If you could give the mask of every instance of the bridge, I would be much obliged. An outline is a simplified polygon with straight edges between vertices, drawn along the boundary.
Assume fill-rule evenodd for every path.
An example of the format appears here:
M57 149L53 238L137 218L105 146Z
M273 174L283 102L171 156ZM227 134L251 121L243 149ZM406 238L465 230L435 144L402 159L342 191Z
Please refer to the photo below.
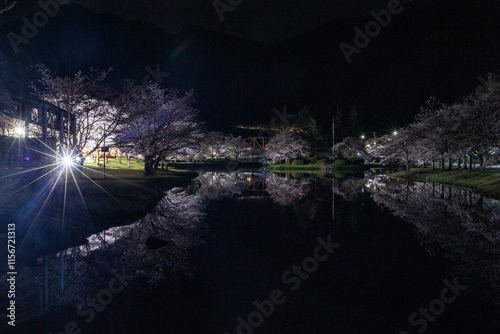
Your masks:
M258 148L262 150L266 150L267 149L267 145L271 139L273 137L251 137L247 138L244 138L244 140L248 142L251 148Z

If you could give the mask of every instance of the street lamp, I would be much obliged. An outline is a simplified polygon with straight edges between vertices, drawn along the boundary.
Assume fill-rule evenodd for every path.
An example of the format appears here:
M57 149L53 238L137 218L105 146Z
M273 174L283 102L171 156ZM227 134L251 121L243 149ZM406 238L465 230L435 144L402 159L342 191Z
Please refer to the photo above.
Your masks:
M365 139L365 135L361 135L360 138L364 140Z
M69 156L64 156L62 160L62 164L66 167L68 167L72 166L73 162L71 157Z
M19 137L23 137L25 134L25 129L23 127L19 126L17 126L16 128L15 126L14 133Z
M393 135L395 136L399 133L397 131L393 131Z

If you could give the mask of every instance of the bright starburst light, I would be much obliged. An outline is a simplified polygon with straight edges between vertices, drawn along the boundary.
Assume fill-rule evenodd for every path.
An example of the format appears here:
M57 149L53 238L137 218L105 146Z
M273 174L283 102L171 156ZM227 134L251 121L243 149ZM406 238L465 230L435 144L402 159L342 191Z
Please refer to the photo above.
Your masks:
M119 206L123 205L99 183L100 173L96 173L95 168L90 168L83 165L81 155L76 153L73 149L63 147L59 152L38 139L22 137L14 140L10 148L12 157L18 157L17 152L30 151L30 159L21 160L12 165L9 159L0 160L0 206L13 221L26 228L26 236L34 243L29 246L41 246L51 242L41 235L47 235L48 230L52 231L50 235L59 237L63 243L67 236L67 222L71 219L71 229L83 228L87 225L92 227L93 223L90 212L96 210L96 205L104 204L108 199ZM146 187L109 175L109 179L116 178L118 183L126 183L136 187L146 189Z

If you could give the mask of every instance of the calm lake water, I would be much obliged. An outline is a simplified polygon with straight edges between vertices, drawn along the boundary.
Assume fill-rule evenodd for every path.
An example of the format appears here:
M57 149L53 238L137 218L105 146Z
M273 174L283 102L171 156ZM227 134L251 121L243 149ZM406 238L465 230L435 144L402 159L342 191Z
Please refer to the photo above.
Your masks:
M14 333L371 333L500 333L500 203L469 192L433 184L399 182L385 176L368 173L353 178L341 175L319 178L301 174L271 174L257 170L234 172L203 172L186 188L176 188L166 193L161 203L144 218L132 224L114 227L92 234L84 229L74 227L70 216L65 229L51 230L56 244L65 246L62 252L33 254L29 266L19 272L17 283L17 321ZM7 290L2 289L2 300L6 300ZM9 320L2 313L2 325ZM7 257L2 250L2 262Z

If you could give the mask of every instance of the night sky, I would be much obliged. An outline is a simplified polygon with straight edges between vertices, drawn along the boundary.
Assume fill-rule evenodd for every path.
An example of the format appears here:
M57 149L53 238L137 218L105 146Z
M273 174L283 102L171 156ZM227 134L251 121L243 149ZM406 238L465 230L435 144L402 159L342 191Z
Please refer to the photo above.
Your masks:
M369 44L347 62L339 45L344 42L354 46L355 27L363 28L374 19L369 12L387 9L389 1L318 1L313 4L308 1L232 1L240 4L225 12L221 21L212 1L178 1L148 2L91 0L65 5L25 44L19 45L19 53L14 52L8 38L9 33L21 34L23 23L20 19L23 15L30 20L41 9L36 1L26 1L0 16L0 50L8 62L1 65L1 76L21 81L18 86L26 86L32 79L29 66L42 62L63 76L91 66L101 68L114 67L112 82L118 90L121 79L130 78L140 82L155 69L170 74L159 78L163 86L185 90L194 89L201 118L211 130L231 131L235 125L268 124L274 116L272 109L282 110L286 106L289 113L296 113L306 105L328 133L332 115L340 108L346 118L352 106L357 107L359 131L382 133L411 122L418 109L429 97L434 96L445 102L452 102L471 92L482 83L477 79L497 70L500 58L499 5L496 1L403 1L401 14L392 15L390 23L371 39Z

